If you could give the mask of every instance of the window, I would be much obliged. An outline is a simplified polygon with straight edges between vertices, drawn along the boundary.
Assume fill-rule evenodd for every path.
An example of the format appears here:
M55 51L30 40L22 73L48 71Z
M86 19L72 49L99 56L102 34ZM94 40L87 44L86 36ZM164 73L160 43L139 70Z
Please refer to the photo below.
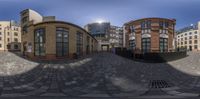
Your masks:
M27 16L22 19L22 23L24 23L28 21L28 17Z
M14 36L18 36L18 33L16 32L14 32Z
M129 43L130 48L133 49L135 48L135 40L133 39L134 40L130 40Z
M187 37L185 37L185 40L187 40Z
M23 12L22 15L23 16L25 16L27 12Z
M192 44L192 41L190 39L189 44Z
M8 44L7 47L8 50L12 47Z
M151 20L146 20L142 22L141 23L141 29L147 29L151 28Z
M185 44L187 44L187 41L185 41Z
M135 32L134 26L130 26L130 31L131 33Z
M0 34L1 35L2 35L1 31Z
M35 48L34 46L35 51L34 49L35 55L36 56L45 56L45 29L43 28L39 28L41 29L36 29L34 35L34 44Z
M193 37L196 39L199 37L196 35Z
M14 47L14 49L18 49L19 48L18 45L15 44Z
M2 48L2 44L0 44L0 48Z
M23 32L27 33L25 32L28 32L27 28L28 30L28 27L26 25L22 28Z
M65 28L56 28L56 55L57 57L61 57L68 56L68 47L69 41L68 43L69 40L69 36L68 38L69 34L69 33L67 29Z
M194 44L197 44L199 42L196 40L194 40Z
M142 38L142 49L143 53L147 53L150 52L151 45L151 41L150 38Z
M18 39L16 38L13 39L15 40L13 41L18 42Z
M2 39L2 37L0 37L0 42Z
M190 32L189 35L192 35L192 32Z
M194 45L194 49L198 49L198 45Z
M7 41L10 42L10 40L11 39L7 38Z
M160 38L160 52L167 52L168 50L168 39L166 38Z
M193 32L196 34L197 34L197 31Z
M163 29L168 28L169 27L169 23L168 22L160 21L159 24L160 28Z
M162 34L163 33L164 34L168 34L168 30L166 29L161 29L158 31Z
M17 31L18 31L18 30L17 26L16 29L14 26L14 30Z
M83 33L77 32L77 53L78 55L82 55L83 51Z
M190 36L189 39L192 39L192 36Z
M9 31L8 33L7 31L7 35L10 35Z
M90 38L91 37L87 36L87 40L86 47L86 54L89 54L90 52Z

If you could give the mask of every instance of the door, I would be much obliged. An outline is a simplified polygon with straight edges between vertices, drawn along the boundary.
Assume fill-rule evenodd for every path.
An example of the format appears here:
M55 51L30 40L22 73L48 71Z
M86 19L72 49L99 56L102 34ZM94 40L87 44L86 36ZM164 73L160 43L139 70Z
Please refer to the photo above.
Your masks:
M192 46L189 46L189 50L192 51Z

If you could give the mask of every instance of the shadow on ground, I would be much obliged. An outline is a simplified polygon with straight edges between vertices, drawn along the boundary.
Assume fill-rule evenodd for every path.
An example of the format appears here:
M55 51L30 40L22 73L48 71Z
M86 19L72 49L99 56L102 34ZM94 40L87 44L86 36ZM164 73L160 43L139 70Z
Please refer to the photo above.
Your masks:
M188 57L174 61L166 63L146 63L138 62L124 58L118 56L113 54L104 52L87 56L86 57L74 60L58 61L33 61L27 60L21 57L21 55L8 52L9 53L1 53L1 59L0 63L2 64L0 72L0 91L1 97L16 97L21 96L44 97L49 97L54 96L58 97L95 98L127 98L140 97L144 98L153 97L151 98L160 97L164 97L168 98L175 97L198 97L200 89L200 67L198 67L200 55L199 53L189 53Z

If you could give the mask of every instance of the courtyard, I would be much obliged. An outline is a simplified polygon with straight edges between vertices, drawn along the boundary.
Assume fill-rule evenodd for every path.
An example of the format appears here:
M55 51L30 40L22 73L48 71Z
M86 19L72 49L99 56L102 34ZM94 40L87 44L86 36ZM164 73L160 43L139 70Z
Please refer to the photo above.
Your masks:
M161 97L172 98L176 97L180 98L187 97L199 97L200 87L200 53L189 52L187 57L182 59L165 63L144 63L135 61L121 57L111 53L105 52L98 53L94 54L74 60L58 61L33 61L25 59L18 54L8 52L4 53L0 53L0 96L3 97L22 97L22 98L27 96L44 98L47 97L66 97L87 99L90 98L103 98L107 99L116 98L150 98Z

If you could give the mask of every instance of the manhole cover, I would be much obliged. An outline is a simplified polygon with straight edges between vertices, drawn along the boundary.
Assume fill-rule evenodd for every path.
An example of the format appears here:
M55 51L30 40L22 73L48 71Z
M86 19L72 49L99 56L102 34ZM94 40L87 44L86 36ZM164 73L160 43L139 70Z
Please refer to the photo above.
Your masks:
M149 88L165 88L172 87L174 85L168 81L164 80L150 80L149 84Z

